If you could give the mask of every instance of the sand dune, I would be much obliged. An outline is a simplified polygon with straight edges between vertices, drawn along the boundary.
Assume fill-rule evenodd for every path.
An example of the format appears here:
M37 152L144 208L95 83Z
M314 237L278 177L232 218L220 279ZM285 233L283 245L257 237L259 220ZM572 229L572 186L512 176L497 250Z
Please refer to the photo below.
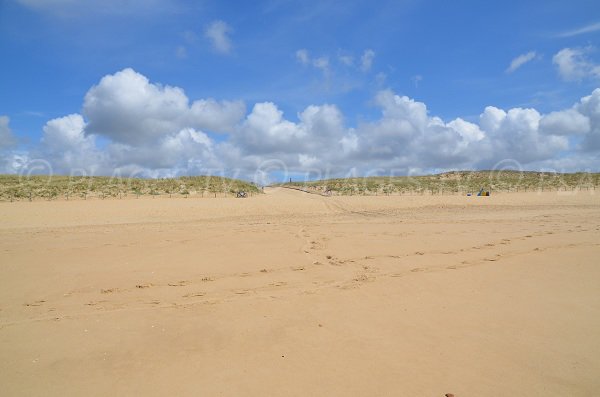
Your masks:
M442 196L324 197L286 189L271 189L264 195L247 199L210 199L174 198L0 203L0 395L134 395L363 396L367 395L440 396L592 396L600 393L600 197L591 192L503 194L486 197Z

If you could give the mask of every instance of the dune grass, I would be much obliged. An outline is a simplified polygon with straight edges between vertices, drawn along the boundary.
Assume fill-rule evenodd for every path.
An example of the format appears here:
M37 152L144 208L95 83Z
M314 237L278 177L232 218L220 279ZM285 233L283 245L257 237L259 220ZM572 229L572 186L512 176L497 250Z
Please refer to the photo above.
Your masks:
M403 194L458 194L477 193L482 187L485 191L498 192L556 191L594 191L600 184L600 173L559 173L519 171L453 171L434 175L419 176L372 177L331 179L315 181L285 183L281 186L286 186L300 188L318 193L327 193L337 195L380 195Z
M260 193L260 189L253 184L240 180L215 176L189 176L177 178L146 179L140 178L121 178L96 176L92 177L78 176L36 176L0 175L0 201L45 200L59 199L118 198L148 196L186 197L190 196L211 197L226 197L233 196L239 191L245 191L251 194Z

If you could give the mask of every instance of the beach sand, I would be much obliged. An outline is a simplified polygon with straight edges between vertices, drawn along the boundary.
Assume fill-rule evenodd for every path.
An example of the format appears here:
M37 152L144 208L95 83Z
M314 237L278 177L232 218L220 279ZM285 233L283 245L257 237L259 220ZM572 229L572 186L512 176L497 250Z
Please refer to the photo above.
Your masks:
M600 395L600 194L592 192L499 194L488 197L442 196L326 197L279 188L249 199L172 198L0 203L0 396L130 395L257 396L441 396L591 396Z

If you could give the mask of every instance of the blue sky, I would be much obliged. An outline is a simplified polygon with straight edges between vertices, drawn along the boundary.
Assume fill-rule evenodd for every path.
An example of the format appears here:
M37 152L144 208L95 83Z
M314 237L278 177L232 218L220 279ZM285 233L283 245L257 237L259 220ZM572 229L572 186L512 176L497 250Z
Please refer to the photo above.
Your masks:
M3 56L0 77L0 116L4 117L1 172L17 172L34 158L45 158L56 172L69 173L74 167L92 173L137 172L152 176L240 168L248 176L264 161L279 159L295 172L317 169L344 175L354 168L360 172L428 172L447 169L491 167L509 155L525 168L568 170L599 170L600 110L593 107L600 82L600 5L593 1L375 1L240 1L128 0L3 0L0 4L0 52ZM138 108L95 108L84 100L94 86L101 87L104 76L118 76L119 83L107 88L97 102L114 100L129 82L141 75L156 92L157 108L164 108L164 86L180 88L191 106L194 101L214 100L222 124L197 116L141 114ZM537 114L516 111L493 130L484 129L485 107L494 107L510 115L510 109L534 109ZM165 145L170 138L182 145L185 128L191 142L204 145L184 153L171 153ZM169 127L148 135L131 123L136 120L145 125L153 121ZM538 155L520 154L520 146L540 146ZM88 162L71 154L91 150ZM235 103L243 107L227 113L225 103ZM481 132L478 139L468 136L475 125ZM123 125L105 122L102 118L123 120ZM261 122L252 122L255 110L262 115ZM580 128L556 129L570 122ZM411 100L426 107L411 110ZM468 124L450 123L459 118ZM255 105L272 103L269 109ZM164 154L167 159L149 161Z

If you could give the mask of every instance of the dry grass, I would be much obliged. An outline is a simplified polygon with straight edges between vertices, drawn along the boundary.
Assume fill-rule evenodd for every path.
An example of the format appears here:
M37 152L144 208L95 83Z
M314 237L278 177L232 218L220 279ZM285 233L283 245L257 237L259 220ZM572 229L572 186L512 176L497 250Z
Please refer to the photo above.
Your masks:
M156 196L183 197L194 195L205 197L225 197L235 195L235 193L242 190L253 194L261 192L256 185L244 181L216 176L202 176L156 179L129 178L66 176L33 176L23 177L16 175L0 175L0 201L14 201L43 199L50 200L59 198L70 199L138 197L144 195Z
M499 171L456 171L439 174L424 176L376 177L332 179L316 181L287 183L283 185L322 193L329 192L336 195L379 195L402 194L457 194L476 193L481 189L497 192L558 191L587 190L596 189L600 184L600 173L559 173L537 172Z

